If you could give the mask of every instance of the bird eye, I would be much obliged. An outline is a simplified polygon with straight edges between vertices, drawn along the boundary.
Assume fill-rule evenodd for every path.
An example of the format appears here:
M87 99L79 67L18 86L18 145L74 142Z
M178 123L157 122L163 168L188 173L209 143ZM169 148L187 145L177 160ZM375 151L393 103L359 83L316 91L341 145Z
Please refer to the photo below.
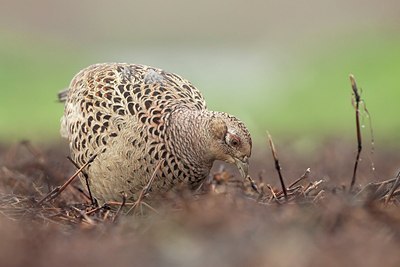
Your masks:
M236 147L240 145L240 139L238 137L234 136L233 135L230 141L230 145L234 147Z
M235 147L235 148L240 146L241 142L240 138L236 135L228 132L225 137L225 142L228 146Z

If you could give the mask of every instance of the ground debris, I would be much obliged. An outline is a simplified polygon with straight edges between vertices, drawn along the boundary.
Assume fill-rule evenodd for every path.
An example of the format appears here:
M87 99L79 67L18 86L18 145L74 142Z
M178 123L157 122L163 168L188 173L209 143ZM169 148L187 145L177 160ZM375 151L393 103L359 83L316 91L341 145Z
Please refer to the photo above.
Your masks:
M322 165L297 166L298 173L294 175L285 170L286 198L274 169L264 171L245 180L230 170L222 167L212 172L210 178L195 192L184 186L164 194L157 195L144 189L140 201L133 202L124 196L124 203L108 203L100 208L92 203L79 182L74 181L57 197L40 202L54 188L64 183L76 170L56 148L53 152L40 152L40 165L36 156L26 155L24 150L13 152L15 157L0 158L0 232L0 260L8 266L23 266L22 260L36 266L70 266L71 261L77 266L92 266L126 265L134 261L140 265L203 266L217 263L221 266L317 266L360 265L370 267L379 263L385 266L398 266L400 259L397 252L400 247L400 229L398 176L355 186L351 192L341 182L321 173ZM368 251L369 262L363 258L364 252ZM301 160L291 159L289 163L297 163ZM359 175L360 180L365 172L361 169ZM25 256L16 258L13 253ZM11 252L5 248L12 248Z

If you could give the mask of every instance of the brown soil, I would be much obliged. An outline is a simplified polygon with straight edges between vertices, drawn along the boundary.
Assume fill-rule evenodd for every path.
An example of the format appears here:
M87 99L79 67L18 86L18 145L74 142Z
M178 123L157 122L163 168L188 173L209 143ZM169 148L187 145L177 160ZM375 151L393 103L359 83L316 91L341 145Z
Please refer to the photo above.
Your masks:
M399 167L400 156L390 149L376 151L373 160L364 152L358 173L356 186L353 193L348 192L355 156L354 145L332 139L312 151L299 153L293 144L276 144L283 175L288 191L287 200L282 192L271 154L267 147L254 152L250 173L256 183L258 194L248 181L244 182L238 178L236 170L224 169L219 165L213 169L211 179L197 192L190 192L183 187L171 192L157 196L151 192L127 215L132 203L128 203L118 212L120 205L98 208L91 205L86 195L80 191L80 184L75 182L53 199L37 204L49 191L65 182L76 170L66 158L67 150L65 145L53 146L39 149L29 143L0 147L0 266L231 266L400 266L400 229L399 190L393 190L395 183L395 175ZM312 171L302 180L291 186L308 168ZM372 161L377 171L370 170Z

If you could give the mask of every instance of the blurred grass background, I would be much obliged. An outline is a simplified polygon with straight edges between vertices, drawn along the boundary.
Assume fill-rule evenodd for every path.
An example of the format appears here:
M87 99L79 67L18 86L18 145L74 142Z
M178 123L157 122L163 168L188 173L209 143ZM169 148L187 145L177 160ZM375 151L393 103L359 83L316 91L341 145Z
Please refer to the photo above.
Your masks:
M56 101L57 92L67 86L74 75L82 68L94 63L105 62L123 62L147 64L180 74L194 83L203 92L210 109L233 113L246 122L256 140L264 141L266 129L276 137L300 140L307 143L328 137L354 138L354 111L351 105L351 92L348 74L354 73L371 115L376 138L379 142L396 143L400 129L399 81L400 77L400 2L390 1L383 2L354 0L322 1L204 1L198 2L178 0L166 1L61 1L40 0L35 2L21 1L0 1L0 143L11 142L23 139L46 142L56 142L60 140L58 132L63 106Z

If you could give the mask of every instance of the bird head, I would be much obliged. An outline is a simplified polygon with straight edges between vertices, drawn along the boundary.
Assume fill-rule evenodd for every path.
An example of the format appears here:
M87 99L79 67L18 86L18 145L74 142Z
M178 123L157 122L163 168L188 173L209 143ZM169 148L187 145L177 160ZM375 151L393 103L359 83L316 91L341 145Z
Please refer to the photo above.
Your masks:
M249 157L251 156L252 140L249 132L245 125L238 119L225 113L218 112L211 119L210 124L211 142L210 149L213 157L217 160L222 160L226 162L235 164L238 168L241 175L246 178L248 174Z

